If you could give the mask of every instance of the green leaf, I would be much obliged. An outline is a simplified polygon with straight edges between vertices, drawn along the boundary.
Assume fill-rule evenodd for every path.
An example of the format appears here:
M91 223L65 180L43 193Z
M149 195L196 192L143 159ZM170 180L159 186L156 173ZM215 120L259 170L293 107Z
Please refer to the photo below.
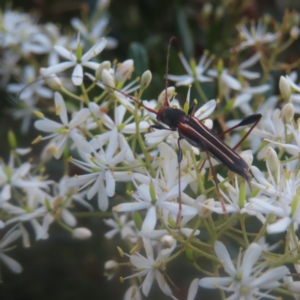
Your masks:
M143 222L143 220L139 212L134 212L133 218L136 226L138 230L141 230Z
M193 250L189 249L186 249L185 251L187 258L189 262L194 262L194 259Z
M8 141L11 148L12 149L16 149L17 147L17 142L14 132L11 130L9 130L8 133Z
M133 77L141 76L145 71L149 69L148 64L148 54L146 48L141 44L136 42L132 42L129 47L129 51L128 56L133 59L135 64L134 66L135 70L133 74Z
M189 58L193 57L193 48L194 46L192 34L187 20L185 11L180 6L176 11L176 19L179 32L180 36L180 45L182 45L183 51L186 57Z

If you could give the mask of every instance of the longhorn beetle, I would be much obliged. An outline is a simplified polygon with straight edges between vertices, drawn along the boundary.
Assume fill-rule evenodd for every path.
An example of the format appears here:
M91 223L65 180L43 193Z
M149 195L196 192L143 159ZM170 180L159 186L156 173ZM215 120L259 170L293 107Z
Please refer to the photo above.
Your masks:
M179 213L177 219L177 224L179 220L182 207L181 198L181 192L180 177L181 173L180 166L183 156L180 144L180 140L185 139L187 142L205 152L211 168L213 167L209 156L211 156L224 165L233 172L243 177L248 183L252 177L248 169L248 166L244 159L235 151L246 138L261 119L262 115L260 114L253 114L248 116L236 125L228 129L219 135L218 135L206 126L194 116L194 112L196 106L195 102L190 108L187 114L180 109L169 106L168 95L167 97L168 79L168 64L169 60L170 46L174 37L169 42L166 66L166 77L165 92L166 96L164 101L164 105L157 111L146 106L140 101L116 89L104 84L105 86L114 90L124 95L148 111L155 114L158 122L168 126L170 131L177 131L179 135L177 143L178 145L178 150L177 154L178 160L179 195ZM231 148L219 138L223 136L227 133L241 126L252 125L250 129L237 145ZM220 193L214 172L213 172L215 184L220 198L223 210L226 213L225 205ZM149 128L162 129L168 129L160 125L153 125Z

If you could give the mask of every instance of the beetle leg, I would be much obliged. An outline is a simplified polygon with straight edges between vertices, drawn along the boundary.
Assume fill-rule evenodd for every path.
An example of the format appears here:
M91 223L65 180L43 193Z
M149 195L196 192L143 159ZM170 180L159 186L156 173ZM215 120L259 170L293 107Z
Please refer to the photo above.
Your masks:
M179 137L177 141L178 147L177 157L178 167L178 185L179 193L178 197L179 207L179 212L178 212L176 224L179 225L179 222L181 214L182 209L181 192L181 163L183 156L182 150L180 144L181 137Z

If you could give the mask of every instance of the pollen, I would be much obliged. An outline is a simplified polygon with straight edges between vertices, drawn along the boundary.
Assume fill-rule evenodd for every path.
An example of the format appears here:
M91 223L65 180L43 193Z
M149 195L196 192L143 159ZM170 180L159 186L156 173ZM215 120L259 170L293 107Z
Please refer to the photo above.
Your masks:
M62 129L61 132L63 134L68 134L69 132L69 130L67 129Z
M130 254L132 254L136 252L137 252L138 246L138 244L137 244L130 250Z
M40 134L37 138L32 141L32 144L36 144L40 142L42 140L42 136Z
M124 255L124 251L123 253L122 247L121 249L118 245L117 248L117 249L121 257L125 256Z
M61 111L61 106L59 103L56 108L56 115L60 115Z
M106 114L109 112L109 109L106 107L101 107L100 106L99 111Z
M44 114L38 111L34 111L34 113L37 117L41 119L44 118Z

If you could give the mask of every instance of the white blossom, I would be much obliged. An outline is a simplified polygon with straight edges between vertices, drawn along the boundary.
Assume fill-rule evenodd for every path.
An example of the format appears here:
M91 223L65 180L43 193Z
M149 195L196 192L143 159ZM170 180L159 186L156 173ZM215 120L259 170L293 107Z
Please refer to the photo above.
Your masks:
M267 32L267 25L266 23L262 21L258 21L256 25L253 21L250 25L250 31L245 25L239 26L237 28L243 40L239 46L234 47L234 49L237 49L242 50L249 47L259 45L259 44L270 43L274 41L279 37L279 33L273 33Z
M160 268L163 267L165 260L170 256L174 249L176 245L174 242L174 246L171 248L164 249L159 252L156 258L154 258L153 248L149 239L143 238L144 247L147 257L145 257L138 253L134 253L133 255L128 255L130 259L131 264L135 267L140 270L139 272L130 276L125 277L124 279L128 279L133 277L142 276L146 276L142 284L142 290L143 294L147 297L149 293L152 285L155 278L159 286L163 293L175 299L176 299L172 294L172 292L164 276L160 271Z
M4 253L12 249L7 247L8 246L14 242L21 236L21 232L20 230L13 227L4 235L0 242L0 259L13 273L17 273L17 274L21 273L23 269L22 267L17 261L10 257L6 254Z
M74 66L74 69L72 75L72 81L74 85L81 85L83 80L83 67L87 67L96 70L100 63L89 61L94 57L98 55L105 47L107 42L103 39L90 48L84 55L77 57L73 52L69 50L62 46L58 45L54 47L58 54L69 61L60 63L49 67L43 71L44 76L50 75L55 73L59 73ZM81 49L80 37L78 33L77 45L77 52L81 52L78 49Z
M204 75L212 61L212 59L207 57L209 56L205 53L203 54L197 66L190 66L186 59L182 53L181 54L180 52L179 57L185 69L188 74L184 75L174 75L168 74L168 79L175 82L175 85L178 86L184 85L187 86L191 84L195 81L204 82L211 82L212 78L209 77Z
M271 289L280 286L278 280L282 279L289 272L288 268L284 266L278 267L264 271L266 269L266 265L262 264L254 266L260 258L262 251L262 247L256 243L252 243L246 250L242 258L240 252L237 262L237 266L235 267L226 248L223 243L216 241L214 245L214 249L219 261L223 264L225 271L229 276L227 277L208 277L200 279L199 284L201 287L211 289L217 288L232 293L227 299L252 299L258 297L274 298L268 294ZM266 290L266 292L259 291L262 290Z
M52 134L43 138L43 139L47 139L51 138L51 142L55 150L53 154L56 159L60 158L62 154L67 142L70 137L79 149L83 149L90 152L90 148L87 142L82 135L78 132L77 127L81 124L86 121L90 114L89 108L83 108L76 113L73 117L71 121L68 120L67 109L63 98L60 93L56 92L55 95L55 103L56 109L59 114L61 121L61 123L45 118L38 120L34 123L35 127L39 130L52 133Z

